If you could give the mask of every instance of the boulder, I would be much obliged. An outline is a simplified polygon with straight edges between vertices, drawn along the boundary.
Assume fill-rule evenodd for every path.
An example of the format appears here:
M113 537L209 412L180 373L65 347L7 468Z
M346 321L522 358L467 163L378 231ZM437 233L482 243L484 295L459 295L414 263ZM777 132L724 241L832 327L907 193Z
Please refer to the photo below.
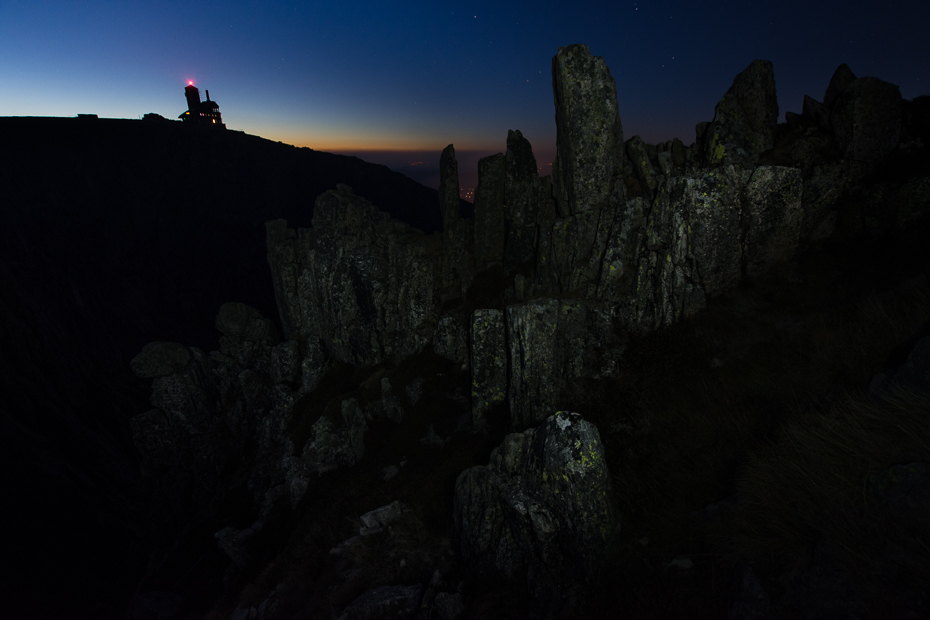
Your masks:
M463 471L456 480L454 500L454 538L466 568L486 578L524 579L534 602L533 617L550 617L559 613L573 601L579 601L597 585L599 573L616 557L620 518L613 495L602 444L597 428L578 414L563 411L547 417L539 427L507 436L499 447L493 450L488 464Z
M475 190L474 241L474 252L476 271L480 272L494 265L502 265L503 261L505 237L505 210L504 195L505 183L505 154L498 154L482 158L478 162L479 182Z
M898 143L901 130L901 96L899 87L874 77L858 78L850 83L837 98L830 117L830 122L836 145L845 158L867 163L872 163L890 153Z
M553 88L556 112L557 144L557 157L553 172L556 202L560 217L567 217L586 210L599 210L607 206L622 168L623 132L618 109L615 83L602 57L592 56L587 46L578 44L560 48L552 61Z
M507 382L507 355L505 343L505 330L503 312L493 309L476 309L472 315L470 340L471 344L472 398L472 420L474 430L487 428L487 413L494 406L505 401Z
M716 106L714 119L708 130L704 156L705 165L712 167L731 165L754 168L761 153L770 149L774 145L775 133L778 117L778 108L772 62L756 59L735 78L731 87Z

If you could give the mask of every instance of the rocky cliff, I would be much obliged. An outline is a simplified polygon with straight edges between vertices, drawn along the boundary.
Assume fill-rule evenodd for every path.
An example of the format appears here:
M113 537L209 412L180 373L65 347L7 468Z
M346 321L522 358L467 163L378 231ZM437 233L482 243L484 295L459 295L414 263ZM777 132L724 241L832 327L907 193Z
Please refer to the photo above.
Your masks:
M790 342L795 366L812 370L792 384L796 403L807 403L831 381L844 391L868 386L862 374L889 364L891 348L918 333L928 316L921 310L886 323L903 326L857 362L812 343L813 320L846 321L842 303L910 306L930 293L917 245L928 220L928 99L902 100L896 87L875 78L856 78L844 64L830 80L823 103L805 98L804 112L779 125L773 64L757 59L738 75L692 143L645 144L637 135L624 140L613 80L603 60L578 44L560 49L552 62L558 154L551 179L538 179L531 147L519 131L508 132L505 152L480 161L473 220L463 220L451 191L458 172L451 144L440 158L442 233L403 225L345 184L318 196L310 227L294 229L281 219L266 223L267 255L278 308L274 317L237 303L220 308L221 349L210 353L175 343L151 342L132 360L136 376L153 380L152 408L133 419L133 438L168 519L179 525L140 590L167 601L179 591L161 586L191 554L177 541L196 539L205 552L209 533L227 559L223 582L206 595L185 591L182 611L210 602L217 617L457 618L462 617L587 617L626 606L632 616L648 599L621 585L649 576L649 588L668 579L657 569L688 572L706 541L737 584L723 592L711 585L715 562L694 570L692 586L674 586L739 619L773 608L814 618L845 610L872 610L892 594L903 611L927 612L926 592L917 584L930 561L890 550L877 551L885 585L853 597L840 594L864 575L851 573L840 535L824 525L817 554L800 572L755 574L751 538L733 520L725 534L684 536L726 496L730 515L753 514L755 492L776 483L736 485L733 474L764 446L769 432L797 433L777 385L728 374L781 357L760 350ZM900 462L910 463L907 487L926 492L929 433L925 427L910 436L917 448L895 455L893 443L869 461L879 479ZM695 379L643 375L663 357L645 355L666 333L693 344L681 364ZM898 485L872 487L868 500L905 529L928 513L925 500L896 505ZM705 481L687 488L693 510L653 508L664 489L689 475ZM907 369L892 374L919 390L923 358L916 348ZM695 420L674 397L708 401ZM844 257L831 282L819 264ZM927 403L911 393L903 409L922 412ZM669 480L650 479L645 462L669 472ZM508 612L494 592L525 602ZM700 444L680 453L666 436ZM720 550L723 539L741 541L740 553ZM721 378L720 366L735 388L714 392ZM894 264L888 249L919 263ZM661 402L664 412L645 414L646 402ZM873 384L874 404L886 383Z

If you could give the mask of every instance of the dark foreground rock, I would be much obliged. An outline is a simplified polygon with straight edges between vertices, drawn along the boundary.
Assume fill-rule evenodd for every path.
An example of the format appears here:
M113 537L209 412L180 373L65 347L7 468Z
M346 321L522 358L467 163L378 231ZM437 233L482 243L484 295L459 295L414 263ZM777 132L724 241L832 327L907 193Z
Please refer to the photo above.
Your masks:
M615 558L620 516L614 501L603 448L597 428L575 413L561 412L549 417L537 428L507 436L500 447L492 451L489 466L467 469L457 478L455 490L455 535L462 560L481 579L525 580L540 615L556 617L568 606L580 607L589 589L597 586L599 571Z

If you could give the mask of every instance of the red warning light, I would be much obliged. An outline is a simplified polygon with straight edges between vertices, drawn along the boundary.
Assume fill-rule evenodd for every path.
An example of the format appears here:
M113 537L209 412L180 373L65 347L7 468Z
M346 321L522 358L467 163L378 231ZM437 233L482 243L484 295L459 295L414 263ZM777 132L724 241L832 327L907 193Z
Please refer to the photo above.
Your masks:
M189 80L189 85L193 86L191 85L193 85L193 81Z

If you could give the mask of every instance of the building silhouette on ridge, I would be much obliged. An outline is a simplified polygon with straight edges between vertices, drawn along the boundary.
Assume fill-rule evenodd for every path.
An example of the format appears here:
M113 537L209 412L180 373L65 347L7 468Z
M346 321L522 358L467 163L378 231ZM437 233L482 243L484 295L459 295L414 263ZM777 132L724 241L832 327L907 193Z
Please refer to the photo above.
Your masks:
M219 129L226 129L225 124L223 124L218 104L209 98L209 91L206 90L206 100L201 102L199 89L190 82L185 88L185 95L188 105L188 110L181 114L179 118L182 122L194 125L211 127Z

